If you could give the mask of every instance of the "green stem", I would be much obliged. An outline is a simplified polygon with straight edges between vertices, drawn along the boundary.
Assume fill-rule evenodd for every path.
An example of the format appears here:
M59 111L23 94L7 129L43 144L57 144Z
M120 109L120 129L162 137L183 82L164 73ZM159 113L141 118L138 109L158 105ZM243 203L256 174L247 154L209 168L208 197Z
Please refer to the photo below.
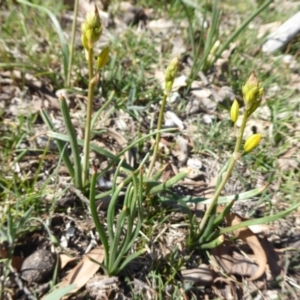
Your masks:
M78 5L79 1L77 0L75 0L74 7L73 22L72 26L71 41L69 51L68 71L67 78L67 88L70 88L71 83L71 76L73 57L74 49L75 37L76 33L76 29L78 10Z
M93 79L93 48L87 50L88 52L88 59L89 81L89 87L88 91L87 110L86 120L85 133L84 141L83 164L83 186L85 186L88 178L89 172L89 148L91 133L91 124L92 108L94 93L94 87L95 83Z
M155 142L153 155L152 160L150 165L148 174L148 178L150 177L156 160L159 148L159 143L161 135L159 131L156 135L156 140ZM166 93L164 93L160 110L158 122L157 126L157 130L161 130L163 121L165 107L168 94Z
M237 160L239 159L240 155L239 151L241 147L242 140L245 127L247 121L248 111L245 110L243 117L242 124L238 134L237 137L235 148L233 153L228 167L226 171L222 177L222 180L220 184L215 192L210 205L209 205L199 226L199 230L200 234L201 235L205 228L208 220L217 202L222 190L229 179L230 176Z

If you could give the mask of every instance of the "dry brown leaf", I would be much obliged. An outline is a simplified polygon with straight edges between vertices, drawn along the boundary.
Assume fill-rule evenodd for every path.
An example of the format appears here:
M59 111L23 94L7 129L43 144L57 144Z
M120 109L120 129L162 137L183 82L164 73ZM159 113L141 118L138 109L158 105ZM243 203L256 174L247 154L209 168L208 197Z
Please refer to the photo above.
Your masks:
M237 293L238 285L237 285L228 278L220 277L219 277L214 280L214 285L212 285L212 287L216 295L217 295L222 299L230 299L235 300L239 299L239 295Z
M267 261L273 278L274 278L280 273L281 269L279 263L279 258L274 261L271 259L275 252L273 246L263 240L262 243L250 228L246 227L233 232L235 236L247 244L252 250L254 254L253 257L256 264L255 264L240 254L233 252L233 245L228 241L226 241L221 245L211 251L213 257L219 266L220 266L229 274L237 274L243 276L250 276L249 280L257 280L264 274L267 268ZM230 226L236 225L247 219L231 212L226 216L227 225ZM269 231L269 226L265 225L253 225L253 230L265 233ZM217 180L217 176L210 181L209 187L214 187ZM217 212L222 212L224 208L218 205ZM212 197L211 193L208 190L207 195ZM218 271L215 265L215 271ZM196 207L196 214L197 212L197 205Z
M172 178L175 175L173 170L171 164L167 164L165 168L162 176L162 181L165 182Z
M286 259L279 255L278 251L276 251L273 244L265 237L264 238L260 238L260 242L265 251L267 258L269 270L271 274L272 279L275 279L281 273L282 269L282 267L285 263L284 260Z
M220 272L220 266L228 275L233 274L243 276L243 277L248 276L252 279L252 275L257 274L257 270L260 268L256 264L249 259L243 255L233 250L236 246L231 242L227 240L222 244L218 247L211 250L212 259L212 266L216 272Z
M233 254L233 262L234 262L232 266L231 273L245 277L250 277L257 272L258 268L256 264L252 261L256 258L252 255L247 254L247 256L238 252L234 251Z
M103 246L99 246L91 251L83 257L82 261L74 268L68 274L62 281L58 286L58 288L64 287L73 284L77 285L70 293L69 295L76 292L86 284L90 278L94 276L94 275L99 269L100 265L94 262L95 261L101 263L103 262L105 253L104 252ZM63 299L66 299L70 296L67 296Z
M254 274L248 279L252 280L256 280L260 278L264 273L266 269L267 263L267 259L266 254L264 250L255 234L247 227L246 227L233 231L235 236L245 242L252 250L254 254L256 263L257 263L258 267ZM230 212L226 217L227 225L229 226L233 226L238 224L242 222L246 219L233 213L234 212Z
M63 253L62 252L59 256L60 265L60 269L63 269L68 263L73 261L77 259L76 257L72 257L67 255Z
M16 255L12 256L12 260L11 262L12 266L15 270L19 272L21 269L22 264L24 260L24 258L19 256L14 256ZM1 259L5 259L8 258L8 251L5 249L1 247L0 248L0 257Z
M225 272L225 273L229 274L233 273L231 271L234 263L233 256L233 248L231 243L227 240L225 240L221 245L211 250L211 253L213 260L212 266L215 271L218 272L220 271L220 266Z
M293 157L298 150L298 148L296 147L292 147L284 153L278 160L278 165L280 170L283 171L287 171L295 169L299 169L297 160L294 158Z

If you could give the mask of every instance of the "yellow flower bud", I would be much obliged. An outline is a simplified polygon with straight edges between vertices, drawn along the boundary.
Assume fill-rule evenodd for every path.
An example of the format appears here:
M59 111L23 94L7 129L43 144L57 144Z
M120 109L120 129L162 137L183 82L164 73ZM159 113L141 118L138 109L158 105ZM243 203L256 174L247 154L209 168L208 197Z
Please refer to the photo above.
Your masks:
M237 100L235 99L232 104L230 112L230 117L233 123L235 123L237 121L239 113L239 104Z
M261 134L253 134L253 135L249 137L246 141L244 145L244 150L245 152L249 152L251 151L259 145L261 138L262 137Z
M97 59L97 66L98 70L102 69L105 66L108 61L109 57L110 47L108 46L102 50Z
M94 5L94 10L92 10L87 12L85 20L86 28L87 29L102 27L101 21L98 10L96 5Z
M82 35L83 35L82 39L83 45L86 49L91 48L92 48L95 42L98 41L102 33L102 26L101 21L97 7L95 4L94 10L87 13L86 16L84 23L81 25Z
M210 53L213 57L215 55L221 43L220 40L219 40L215 41L215 42L212 47L210 51Z
M165 90L167 93L171 91L173 83L178 71L179 63L179 58L177 57L175 57L169 64L165 72L165 80L166 86Z
M249 78L245 84L242 88L243 97L246 105L246 110L249 110L254 103L261 100L261 99L263 92L263 88L261 88L260 83L257 78L255 74L255 72L252 72Z
M86 50L88 49L88 41L85 35L83 33L81 36L81 40L83 45Z
M258 108L261 102L261 100L259 101L254 102L248 112L248 117Z

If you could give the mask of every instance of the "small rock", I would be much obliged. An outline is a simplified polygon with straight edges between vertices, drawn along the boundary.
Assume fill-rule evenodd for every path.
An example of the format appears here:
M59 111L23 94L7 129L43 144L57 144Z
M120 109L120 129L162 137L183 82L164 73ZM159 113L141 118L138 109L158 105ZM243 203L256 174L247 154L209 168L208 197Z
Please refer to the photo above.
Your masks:
M213 120L212 116L207 114L203 114L201 117L201 119L204 124L211 124Z
M286 54L288 55L284 55L282 58L282 60L285 64L289 65L293 60L293 56L289 54Z
M174 113L170 111L167 111L165 114L164 119L165 117L165 126L168 127L177 127L181 130L185 129L184 128L184 126L182 120Z
M293 55L287 54L285 55L283 55L282 59L283 63L287 65L291 70L297 70L299 69L299 65Z
M236 94L235 96L233 89L231 87L227 86L223 86L218 92L219 95L221 99L220 103L221 102L222 102L227 99L230 99L232 101L236 98Z
M201 82L195 81L193 81L191 87L191 94L198 98L208 98L212 95L212 91L209 89L201 86Z
M276 95L281 89L278 84L274 84L270 86L267 91L268 95L268 97L272 97Z
M298 228L300 225L300 218L298 215L295 220L295 224Z
M198 180L199 179L203 176L203 172L197 168L194 168L190 166L188 167L184 167L180 168L180 172L185 172L187 173L186 178L194 180Z
M272 116L272 113L270 108L268 107L270 106L265 105L264 106L260 106L256 109L255 114L256 117L257 115L257 118L267 121L270 121Z
M167 103L170 104L175 104L179 103L180 99L180 94L178 92L174 92L170 94L167 98Z
M175 78L172 88L173 91L176 91L183 87L185 87L187 84L187 78L188 80L187 76L183 75L180 76Z
M118 292L119 288L119 282L118 277L112 276L114 277L108 277L105 275L96 275L88 281L86 285L86 288L92 298L93 297L97 299L95 300L108 299L109 294L110 296L112 292Z
M40 249L35 252L24 260L24 261L21 268L21 277L28 282L32 282L39 283L45 282L47 278L52 272L55 266L55 261L54 257L50 251L42 249Z
M273 300L279 299L279 296L281 295L279 295L277 290L269 290L266 292L267 294L268 299Z
M186 114L189 115L194 114L200 112L200 104L201 100L194 97L192 97L189 101L186 106Z
M189 158L187 161L187 166L189 167L201 169L202 167L202 163L200 159L195 157L191 157L193 158Z

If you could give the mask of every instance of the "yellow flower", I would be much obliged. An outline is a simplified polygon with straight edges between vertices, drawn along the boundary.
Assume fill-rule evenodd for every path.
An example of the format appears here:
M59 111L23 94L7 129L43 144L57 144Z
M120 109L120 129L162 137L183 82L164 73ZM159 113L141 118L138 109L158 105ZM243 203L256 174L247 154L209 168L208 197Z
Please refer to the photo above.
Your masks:
M249 78L245 84L242 88L243 97L246 105L246 110L250 110L253 104L256 102L260 101L263 93L263 89L260 85L260 83L257 78L255 74L255 72L252 72ZM251 113L259 106L257 105L253 111Z
M245 152L249 152L251 151L258 146L261 140L262 135L260 134L253 134L253 135L249 137L246 141L244 145L244 150Z
M175 57L169 64L165 72L165 89L166 93L172 92L171 91L173 83L178 71L179 63L179 58L177 57Z
M86 14L86 17L84 23L83 22L81 26L82 34L82 42L85 49L92 48L95 42L98 41L102 33L102 26L101 21L97 7L95 4L94 10L90 11Z
M235 99L232 104L230 112L230 117L233 123L235 123L237 121L239 113L239 104L237 100Z

